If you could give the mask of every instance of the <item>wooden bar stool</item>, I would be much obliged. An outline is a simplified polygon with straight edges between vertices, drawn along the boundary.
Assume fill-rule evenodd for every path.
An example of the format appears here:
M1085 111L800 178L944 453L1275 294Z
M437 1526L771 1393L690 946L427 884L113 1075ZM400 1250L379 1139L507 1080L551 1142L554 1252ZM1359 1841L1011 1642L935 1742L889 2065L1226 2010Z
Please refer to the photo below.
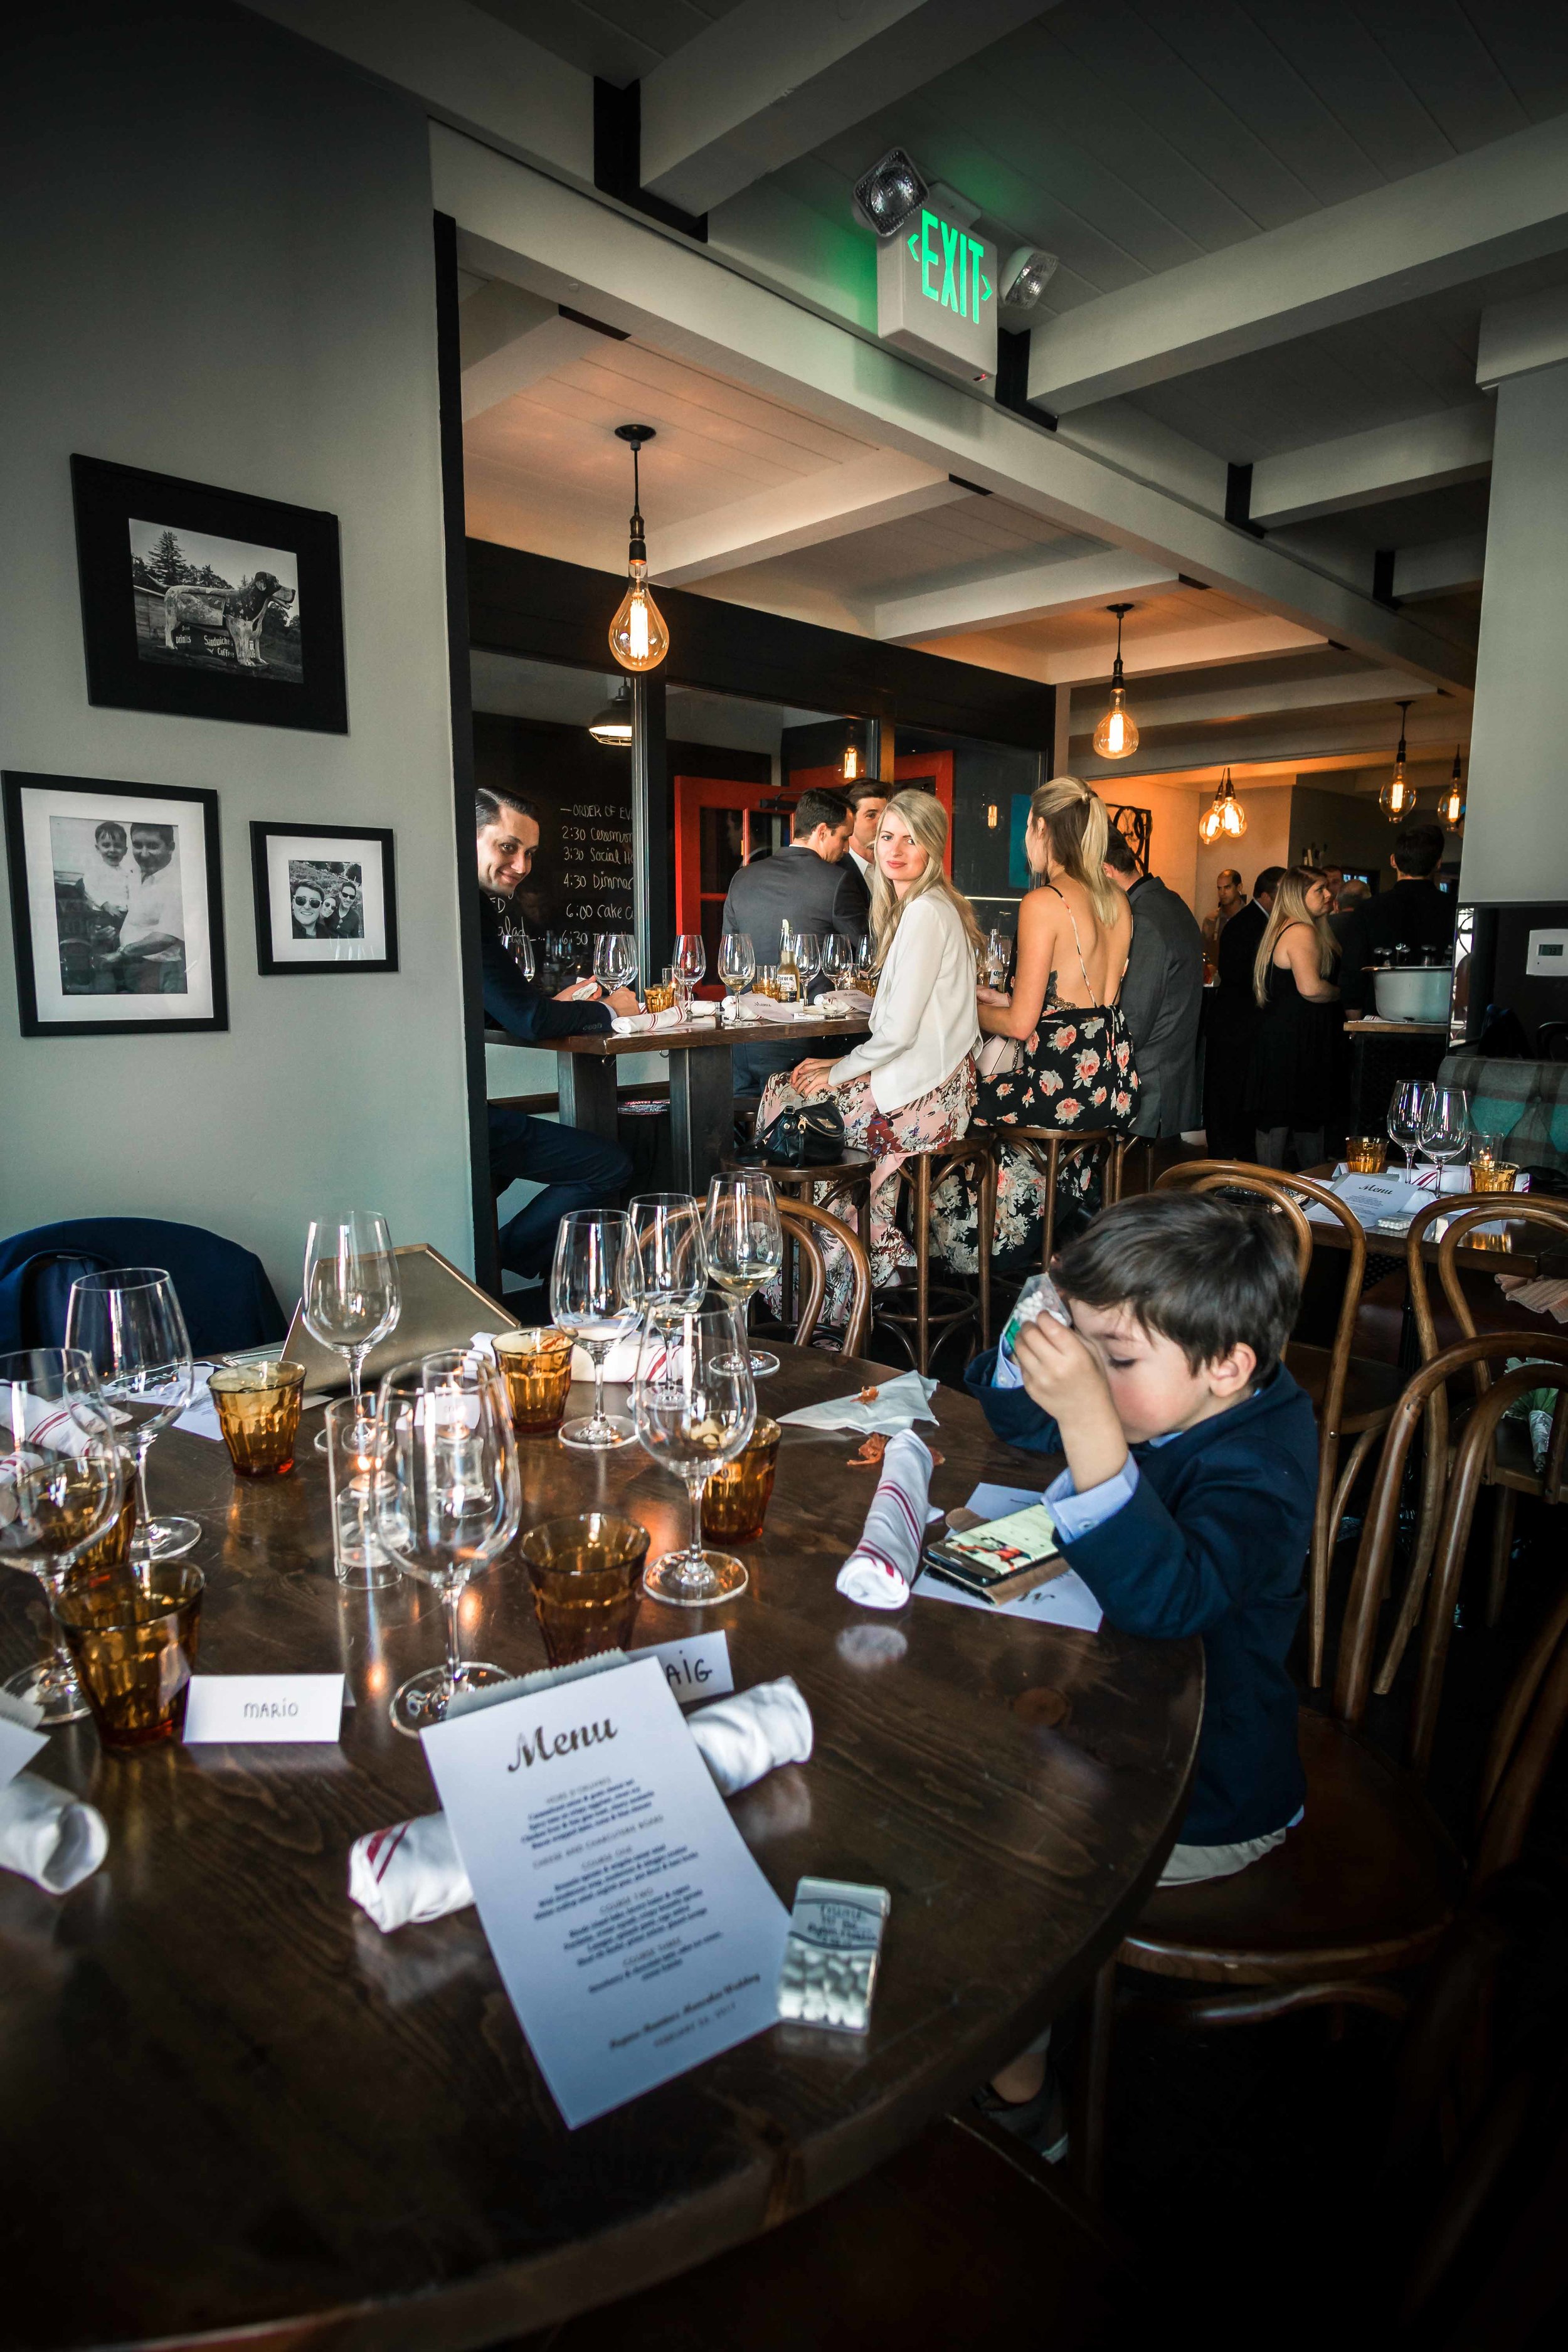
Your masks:
M994 1231L995 1186L994 1130L974 1130L960 1141L933 1151L910 1154L895 1175L900 1192L895 1216L915 1248L915 1280L876 1291L873 1320L901 1346L918 1372L928 1375L932 1349L967 1324L975 1326L980 1349L990 1345L990 1260ZM932 1284L930 1243L931 1194L946 1176L957 1170L971 1174L977 1186L977 1276L973 1294L956 1276Z
M1126 1139L1118 1139L1110 1130L1073 1131L1040 1127L1006 1124L987 1130L996 1152L1014 1149L1028 1160L1043 1179L1045 1192L1040 1271L1047 1270L1056 1247L1058 1179L1069 1169L1080 1167L1086 1160L1098 1166L1101 1180L1101 1206L1109 1206L1118 1196L1115 1186L1121 1173L1120 1153L1126 1149ZM1001 1172L997 1162L993 1181Z
M869 1247L870 1177L876 1161L870 1152L847 1149L839 1160L822 1165L799 1168L764 1164L760 1171L772 1178L776 1193L826 1212L854 1225L864 1246ZM721 1152L720 1165L728 1173L744 1165L756 1169L756 1160L744 1161L737 1151Z

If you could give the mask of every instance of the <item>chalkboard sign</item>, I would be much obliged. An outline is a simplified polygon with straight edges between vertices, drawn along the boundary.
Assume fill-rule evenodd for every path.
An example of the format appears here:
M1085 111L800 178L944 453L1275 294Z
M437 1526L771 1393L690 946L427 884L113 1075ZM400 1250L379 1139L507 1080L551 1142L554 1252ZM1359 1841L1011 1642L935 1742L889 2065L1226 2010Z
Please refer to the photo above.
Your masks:
M561 932L578 934L578 961L585 954L593 932L633 929L633 864L629 752L596 744L584 729L485 713L474 714L476 782L521 795L539 812L541 836L531 875L515 895L514 904L536 940Z

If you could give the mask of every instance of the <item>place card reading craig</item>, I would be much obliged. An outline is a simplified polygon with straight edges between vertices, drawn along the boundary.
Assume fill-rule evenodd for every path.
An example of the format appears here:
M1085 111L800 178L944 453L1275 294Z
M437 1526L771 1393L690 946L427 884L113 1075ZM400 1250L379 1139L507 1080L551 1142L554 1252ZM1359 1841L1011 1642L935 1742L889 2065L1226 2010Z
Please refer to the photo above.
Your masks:
M658 1658L677 1703L683 1707L707 1703L734 1691L726 1633L722 1631L667 1642L636 1654Z
M742 1841L683 1721L659 1662L646 1654L621 1666L450 1718L421 1735L449 1828L470 1882L488 1941L530 2046L568 2126L574 2129L773 2024L788 1916Z
M233 1675L195 1675L190 1681L183 1738L186 1744L301 1742L335 1743L340 1736L345 1677L341 1673Z

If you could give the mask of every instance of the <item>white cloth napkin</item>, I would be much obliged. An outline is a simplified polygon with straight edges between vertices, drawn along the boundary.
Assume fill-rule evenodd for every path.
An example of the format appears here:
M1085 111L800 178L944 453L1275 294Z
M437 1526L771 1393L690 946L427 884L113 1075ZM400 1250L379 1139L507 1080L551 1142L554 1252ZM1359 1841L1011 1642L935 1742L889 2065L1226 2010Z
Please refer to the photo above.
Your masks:
M919 1567L928 1514L930 1480L933 1465L929 1448L910 1429L890 1438L859 1543L837 1575L837 1590L860 1605L879 1610L901 1609L909 1601Z
M605 1380L611 1384L629 1384L637 1379L641 1333L635 1331L627 1337L612 1344L605 1360ZM572 1362L572 1377L574 1381L591 1382L594 1378L593 1361L587 1350L580 1345L574 1345Z
M442 1811L392 1825L357 1840L350 1853L349 1893L385 1935L403 1925L431 1920L470 1906L473 1891ZM784 1677L695 1711L684 1719L721 1795L731 1796L784 1763L807 1760L813 1748L813 1726L808 1708L793 1678Z
M827 990L816 1000L814 1009L819 1013L835 1016L868 1015L872 1009L873 1000L869 993L854 988Z
M910 1429L915 1421L938 1422L928 1402L939 1384L937 1380L910 1372L876 1383L876 1399L863 1403L858 1394L799 1409L779 1416L783 1424L824 1430L847 1430L865 1434L879 1433L890 1436Z
M51 1783L23 1771L0 1792L0 1866L24 1875L47 1893L65 1894L95 1872L108 1853L109 1836L103 1818L95 1808Z
M614 1015L612 1025L615 1034L626 1035L713 1025L717 1022L718 1005L695 1002L689 1017L683 1017L678 1007L673 1006L658 1013L640 1012L633 1014Z
M786 1003L748 992L737 1000L743 1019L784 1025L818 1017L818 1006L804 1002Z

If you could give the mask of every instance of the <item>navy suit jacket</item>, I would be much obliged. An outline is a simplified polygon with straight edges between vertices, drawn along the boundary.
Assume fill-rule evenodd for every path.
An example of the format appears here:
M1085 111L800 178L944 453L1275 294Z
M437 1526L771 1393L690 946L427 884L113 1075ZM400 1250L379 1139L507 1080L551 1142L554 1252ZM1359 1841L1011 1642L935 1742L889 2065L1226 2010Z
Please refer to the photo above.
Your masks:
M1202 1637L1205 1658L1205 1706L1191 1804L1179 1836L1184 1843L1219 1845L1266 1835L1287 1825L1305 1801L1305 1780L1297 1747L1297 1693L1286 1662L1303 1602L1303 1570L1310 1542L1318 1475L1316 1428L1310 1401L1283 1364L1246 1401L1160 1445L1131 1448L1141 1475L1133 1497L1097 1529L1061 1547L1117 1629L1152 1638ZM1060 1452L1058 1427L1022 1389L993 1390L995 1349L973 1361L964 1376L996 1435L1027 1451Z
M611 1028L613 1016L608 1007L597 1001L559 1002L527 979L501 943L499 921L488 898L480 895L480 933L483 1003L488 1022L519 1038L542 1043L560 1037L585 1034L602 1034Z

